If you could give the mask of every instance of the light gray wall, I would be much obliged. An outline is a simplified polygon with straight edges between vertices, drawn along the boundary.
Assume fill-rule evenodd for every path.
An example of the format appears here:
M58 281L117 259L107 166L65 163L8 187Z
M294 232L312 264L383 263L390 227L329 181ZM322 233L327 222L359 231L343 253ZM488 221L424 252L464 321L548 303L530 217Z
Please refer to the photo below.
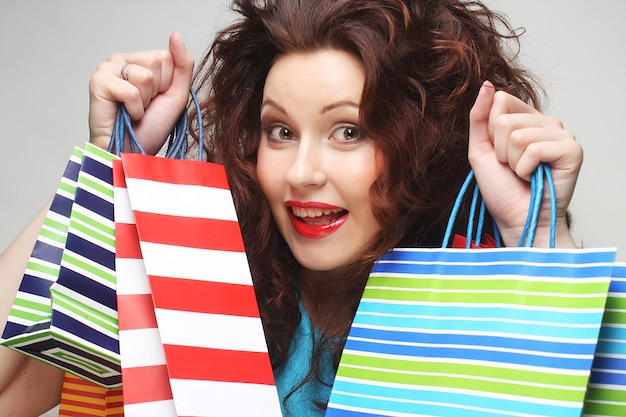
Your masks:
M54 191L73 146L83 144L87 139L88 79L98 64L113 52L166 48L169 33L175 30L181 32L190 50L199 57L215 30L230 20L226 1L190 0L169 1L139 0L130 1L60 0L3 0L0 4L0 104L0 250L7 246ZM560 0L489 0L490 4L508 14L514 26L524 26L527 31L523 37L522 60L541 78L550 98L548 112L562 119L566 127L574 132L585 149L585 161L572 207L575 217L575 235L587 247L618 246L620 260L626 260L626 124L626 57L624 53L626 2L621 0L603 0L599 2Z

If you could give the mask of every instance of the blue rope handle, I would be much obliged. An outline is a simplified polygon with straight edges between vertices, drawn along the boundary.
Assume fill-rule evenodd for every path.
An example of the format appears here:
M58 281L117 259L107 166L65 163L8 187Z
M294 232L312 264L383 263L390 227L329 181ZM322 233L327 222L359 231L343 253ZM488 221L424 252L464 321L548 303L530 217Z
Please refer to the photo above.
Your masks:
M556 232L556 195L552 175L548 166L541 163L531 177L531 194L528 215L520 239L519 246L532 247L536 231L540 208L544 190L544 180L547 184L550 198L550 247L555 248ZM466 248L470 248L473 240L479 245L481 239L484 221L485 211L484 201L481 202L478 218L478 224L475 237L473 237L473 226L479 193L477 183L474 189L468 222L466 241ZM452 230L465 195L474 177L474 173L471 169L462 185L453 206L444 235L442 246L444 248L448 247L452 234ZM495 220L493 224L496 243L496 247L501 247L501 238Z
M130 152L145 154L145 151L136 135L132 126L132 121L123 103L119 103L114 126L110 142L107 150L118 155L124 151L125 144L124 143L126 132L128 135ZM187 146L187 136L188 114L186 108L174 125L173 129L169 136L168 147L165 155L167 158L184 159ZM190 93L196 109L198 124L198 160L202 160L203 152L204 148L203 143L203 129L201 107L197 96L193 88L190 88Z

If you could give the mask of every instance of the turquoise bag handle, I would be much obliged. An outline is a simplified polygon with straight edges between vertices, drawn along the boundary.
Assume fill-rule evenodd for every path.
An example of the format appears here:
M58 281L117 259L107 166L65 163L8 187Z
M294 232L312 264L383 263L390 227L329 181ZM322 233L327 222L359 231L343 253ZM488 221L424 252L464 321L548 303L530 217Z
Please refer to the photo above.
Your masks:
M128 133L130 152L145 154L144 150L132 127L132 121L123 103L119 103L114 126L108 149L112 154L115 150L116 156L124 151L124 143L125 133ZM188 114L185 108L175 124L168 138L168 144L165 156L166 158L184 159L187 145L187 136ZM190 93L196 109L198 124L198 160L202 160L203 150L203 128L200 104L194 89L190 87Z
M550 217L550 247L555 248L556 222L556 195L552 176L549 167L541 162L531 177L531 195L528 213L518 247L532 247L535 235L541 202L544 191L544 181L548 186L551 210ZM480 197L479 189L477 182L474 187L468 222L466 238L466 248L470 248L472 240L480 245L486 209L484 202ZM447 225L442 244L443 248L448 247L452 234L452 230L465 195L475 177L472 169L467 176L457 196ZM501 247L501 240L495 220L493 224L495 238L497 247ZM474 233L474 220L476 216L476 209L479 199L481 200L477 221L476 233Z

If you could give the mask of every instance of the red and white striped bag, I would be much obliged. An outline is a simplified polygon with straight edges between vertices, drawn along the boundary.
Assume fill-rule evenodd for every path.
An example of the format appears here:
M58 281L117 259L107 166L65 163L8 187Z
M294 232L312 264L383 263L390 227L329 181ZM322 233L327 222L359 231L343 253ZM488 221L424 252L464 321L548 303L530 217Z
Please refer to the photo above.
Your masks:
M120 290L120 336L125 404L130 405L137 397L145 407L168 398L149 398L147 385L142 395L129 394L125 375L144 372L162 376L163 359L150 348L144 348L151 353L141 356L142 349L135 352L138 363L125 367L125 339L142 339L156 345L154 321L147 320L136 323L124 320L125 296L132 296L148 305L147 291L150 291L176 414L180 416L281 416L280 406L246 256L234 206L223 166L205 162L164 158L138 154L122 154L122 164L130 205L132 209L140 242L140 250L149 284L141 288Z

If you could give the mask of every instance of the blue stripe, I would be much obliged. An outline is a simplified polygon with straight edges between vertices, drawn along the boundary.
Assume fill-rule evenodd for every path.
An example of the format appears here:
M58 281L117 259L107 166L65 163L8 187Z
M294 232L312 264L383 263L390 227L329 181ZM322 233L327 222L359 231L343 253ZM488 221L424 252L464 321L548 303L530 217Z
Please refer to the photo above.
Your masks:
M438 264L399 264L377 263L371 273L384 274L388 273L414 275L440 275L477 276L512 275L538 277L583 278L610 277L611 271L611 266L600 266L586 265L583 267L575 268L559 265L515 265L509 264L487 265L478 264L474 265Z
M54 197L50 207L51 211L69 219L71 211L73 204L73 200L57 194Z
M99 179L109 184L112 184L112 169L110 165L106 165L94 159L87 154L83 159L81 170L86 173Z
M76 192L75 199L75 204L83 207L94 213L98 214L108 220L113 221L114 219L114 208L113 203L105 200L93 194L87 190L79 187Z
M626 371L626 359L614 358L599 356L595 356L593 363L593 367L597 369L609 369Z
M429 347L394 345L381 343L360 341L348 339L344 348L346 350L353 350L359 352L368 352L380 354L426 358L442 358L468 360L485 361L494 363L528 365L552 369L582 370L587 371L591 368L592 358L584 359L547 357L538 355L495 351L491 350L475 350L452 347Z
M599 263L613 263L616 255L614 250L588 252L584 251L562 252L555 250L529 250L518 248L502 248L495 250L450 250L430 249L394 250L384 255L380 261L389 260L419 262L447 262L451 263L482 262L531 262L545 264L564 263L576 265ZM622 275L616 270L614 276L626 276L626 266ZM611 265L607 267L610 275L615 268Z
M63 247L57 247L44 242L38 240L35 244L32 252L31 257L45 261L50 263L54 265L59 265L62 258L63 251Z
M7 321L4 330L2 334L2 339L9 339L17 335L20 335L24 333L24 332L27 328L27 326L26 326L9 321Z
M529 397L529 402L492 398L490 393L484 393L484 396L446 392L416 390L369 385L336 380L334 386L335 391L350 392L379 397L384 397L431 403L439 403L440 405L404 403L342 395L334 391L331 395L331 400L335 403L381 411L383 416L385 411L433 416L444 416L483 417L487 415L501 415L506 412L534 414L538 416L565 417L579 417L582 407L582 397L580 407L567 407L541 404ZM494 412L480 411L450 407L456 405L463 407L473 407L494 410Z
M621 341L609 340L599 340L596 350L596 354L605 354L622 355L626 356L626 340Z
M626 281L620 281L613 279L610 284L609 287L609 292L614 293L619 293L626 294Z
M51 281L34 276L25 274L22 279L20 286L20 291L26 293L31 294L50 299L50 294L49 290L53 282Z
M622 373L620 374L592 370L590 378L590 383L597 384L602 384L615 385L619 386L626 387L626 370L622 368ZM626 392L624 395L624 399L626 402Z
M612 276L618 278L626 279L626 264L620 264L618 265L616 264L613 269L613 273Z
M370 417L385 416L382 414L378 414L366 413L354 411L341 410L336 408L329 407L325 413L325 417Z
M66 245L67 250L76 253L101 265L111 270L115 270L115 253L98 245L98 242L95 243L69 232Z
M521 323L486 321L454 320L442 320L422 318L366 315L357 313L352 325L378 326L411 329L468 332L477 332L486 331L502 333L511 333L542 337L589 339L597 340L600 326L601 315L595 314L597 320L594 327L588 328L544 326L538 323L525 324ZM549 318L549 311L545 315Z
M626 328L621 328L607 325L603 325L600 330L600 334L599 338L606 340L615 340L626 341Z
M119 342L117 339L110 337L91 327L73 318L53 309L52 312L52 331L54 331L54 327L64 330L72 334L75 338L85 340L112 352L119 354Z
M98 282L85 277L85 276L70 269L62 266L57 283L57 285L61 286L76 292L86 297L95 302L117 311L116 296L116 292L114 288L110 288Z
M585 355L594 355L595 342L583 344L562 342L564 343L540 341L509 337L477 336L446 334L432 334L410 331L406 332L402 331L388 331L353 327L350 331L349 338L367 338L374 339L381 342L386 341L408 343L415 343L433 345L462 345L458 348L463 349L467 346L484 347L488 348L519 349L531 351L562 354ZM439 347L430 347L433 349L439 349Z
M498 317L502 319L521 320L540 323L554 322L564 324L597 324L604 312L594 313L590 312L582 314L576 311L571 312L538 310L515 308L515 306L499 307L477 304L470 307L450 305L439 303L435 305L429 305L416 302L403 304L387 303L366 300L362 300L358 308L358 312L377 313L382 313L396 315L432 316L443 318L449 317L480 318Z
M81 157L80 163L72 160L71 159L69 160L65 170L63 176L64 177L72 181L76 181L78 178L82 163L82 159Z

